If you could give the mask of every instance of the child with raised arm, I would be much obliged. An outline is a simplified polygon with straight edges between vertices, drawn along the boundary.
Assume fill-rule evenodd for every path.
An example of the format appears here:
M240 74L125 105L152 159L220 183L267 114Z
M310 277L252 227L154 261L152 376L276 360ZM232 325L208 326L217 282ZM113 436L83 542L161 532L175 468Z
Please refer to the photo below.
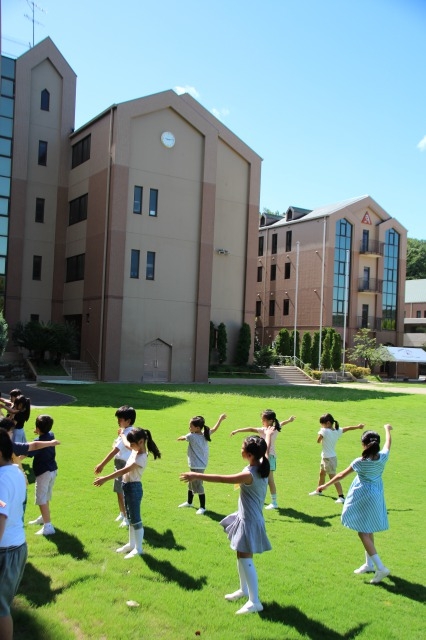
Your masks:
M8 416L15 421L15 428L13 434L13 442L25 442L26 440L24 429L25 422L27 422L30 416L31 405L30 398L28 398L23 395L19 395L15 397L13 406L8 411ZM12 398L12 391L11 396Z
M340 428L338 423L329 412L321 416L319 420L321 427L318 433L317 443L322 445L319 479L317 484L322 485L326 478L326 474L331 479L335 476L337 468L337 459L335 449L337 442L345 432L364 428L365 425L361 423L355 426L351 426ZM344 503L345 499L342 487L340 482L334 482L338 496L335 503ZM322 491L315 490L309 493L310 496L323 496Z
M188 441L188 447L187 452L188 460L188 465L191 471L195 471L199 474L203 474L208 464L209 452L209 448L208 444L211 440L210 436L216 432L222 421L226 419L226 414L221 414L213 428L209 428L205 423L204 417L200 416L196 416L191 419L189 423L189 433L178 438L177 441ZM194 494L198 494L200 506L195 515L204 515L206 510L206 498L202 478L199 479L189 482L187 500L179 505L179 508L192 507Z
M277 466L275 442L279 432L281 431L281 427L294 421L296 416L291 416L286 420L279 422L274 411L269 409L263 411L261 415L262 427L257 428L251 427L233 430L230 435L232 436L238 433L249 432L255 433L264 439L266 438L266 432L269 427L273 427L270 437L270 448L268 452L268 456L270 465L270 472L268 482L268 484L271 496L271 503L264 508L269 510L278 508L276 484L275 483L274 476Z
M205 481L210 482L240 485L240 495L238 503L238 511L224 518L221 523L230 541L230 548L237 552L237 564L240 586L236 591L225 595L225 600L234 601L248 596L247 602L235 613L246 614L262 611L263 607L259 599L257 574L253 561L253 554L271 550L271 545L266 534L265 525L262 511L267 489L267 481L269 473L269 462L266 455L268 446L267 441L257 436L249 436L242 442L241 455L248 465L239 473L228 475L204 474L193 472L182 473L180 479L185 482L191 482L201 478Z
M141 478L147 464L148 452L153 453L154 459L161 458L161 454L152 438L150 431L146 429L134 428L125 436L123 428L121 436L123 443L132 451L124 467L106 476L97 478L92 484L99 487L109 480L122 479L125 506L127 519L129 523L129 543L115 550L119 553L127 553L123 558L128 559L143 554L142 546L144 533L141 515L141 504L143 493Z
M344 478L355 471L357 475L351 485L344 506L341 519L343 525L357 532L365 550L365 563L353 572L359 574L376 571L374 577L370 580L370 584L376 584L390 574L390 570L384 566L377 552L374 542L374 533L389 529L383 486L382 475L388 459L391 445L391 431L393 427L389 424L385 424L386 440L382 450L380 450L380 437L378 433L373 431L365 431L361 438L363 449L361 457L355 459L348 468L336 475L326 483L318 487L319 492Z

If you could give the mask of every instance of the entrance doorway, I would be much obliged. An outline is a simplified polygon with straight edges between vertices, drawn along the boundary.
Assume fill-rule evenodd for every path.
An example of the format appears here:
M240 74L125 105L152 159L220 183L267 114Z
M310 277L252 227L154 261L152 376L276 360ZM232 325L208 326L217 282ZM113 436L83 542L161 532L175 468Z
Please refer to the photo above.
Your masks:
M144 352L144 357L143 382L170 382L170 377L171 353L171 346L159 339L157 339L145 345Z

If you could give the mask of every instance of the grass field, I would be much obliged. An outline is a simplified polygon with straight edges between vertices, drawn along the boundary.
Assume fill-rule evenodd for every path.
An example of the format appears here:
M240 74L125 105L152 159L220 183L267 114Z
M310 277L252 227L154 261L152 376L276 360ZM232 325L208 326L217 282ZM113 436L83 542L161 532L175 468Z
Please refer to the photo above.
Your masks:
M29 556L24 578L13 610L16 640L127 640L145 639L185 640L198 637L214 640L350 640L419 640L425 637L424 536L424 507L425 485L423 469L426 437L424 423L426 396L375 390L358 390L347 387L178 386L97 385L67 387L66 391L77 398L72 405L32 411L31 426L37 413L48 412L55 418L54 433L63 442L57 451L59 471L51 506L56 535L46 538L34 535L37 527L26 526ZM240 454L241 437L229 438L231 429L260 425L259 413L266 408L273 408L281 421L294 413L297 421L284 427L277 441L279 510L264 512L273 551L255 557L263 613L236 617L239 604L225 601L223 595L238 588L235 554L217 521L237 508L238 493L231 485L206 484L207 514L197 517L194 509L177 509L177 505L186 499L187 486L179 482L179 473L187 469L186 444L175 439L187 432L189 418L202 413L211 426L222 411L229 415L212 439L208 472L233 474L244 467ZM394 425L391 457L383 477L391 530L376 535L378 551L392 575L376 587L367 583L371 575L355 576L352 571L363 562L364 552L356 534L340 525L341 505L335 504L336 491L332 486L321 499L307 496L316 487L321 449L316 442L319 415L330 411L342 426L364 422L384 435L383 424L389 421ZM142 508L145 531L144 555L127 561L114 550L126 541L126 532L116 525L117 501L110 482L99 488L93 487L93 468L109 451L116 432L115 408L127 402L138 410L137 425L150 428L163 458L150 461L143 477L144 494ZM337 446L339 471L360 454L360 431L346 433ZM30 484L26 522L40 514L33 502L34 486ZM130 609L125 602L134 600L141 606ZM26 425L27 438L32 437L32 428ZM346 492L350 479L343 482ZM105 472L114 470L111 462Z

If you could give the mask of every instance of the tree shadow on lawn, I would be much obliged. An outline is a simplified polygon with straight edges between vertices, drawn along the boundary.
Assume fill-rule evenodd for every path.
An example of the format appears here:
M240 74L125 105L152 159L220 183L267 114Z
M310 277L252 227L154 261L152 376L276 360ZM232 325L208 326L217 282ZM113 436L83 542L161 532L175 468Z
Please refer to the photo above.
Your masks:
M367 625L363 623L343 634L337 632L318 621L312 619L295 607L285 607L274 601L269 603L264 604L264 610L258 614L263 619L282 624L288 627L294 627L303 637L312 640L351 640L357 637L364 629ZM279 637L285 638L284 628Z
M75 536L59 529L55 527L55 534L52 536L46 536L46 540L50 543L56 545L59 554L63 555L67 554L78 560L88 559L89 555L80 540Z
M161 574L166 582L174 582L179 585L182 589L194 591L200 591L207 583L207 576L202 576L199 578L195 578L191 575L177 568L168 561L161 561L148 554L144 553L140 558L144 561L149 569L154 573Z
M29 609L22 609L19 607L13 609L12 613L14 624L14 640L28 640L29 638L32 640L58 640L57 628L50 630L46 626L45 622L35 618L34 612ZM62 637L67 638L75 637L70 634ZM64 629L64 634L66 633Z
M298 520L307 524L312 524L316 526L323 527L329 527L333 525L328 521L336 518L340 518L340 513L335 514L327 516L313 516L309 514L295 510L291 508L278 508L277 510L280 516L284 516L293 519Z
M164 533L160 533L154 529L150 527L144 526L144 537L149 544L154 547L159 548L171 549L181 551L185 550L187 548L177 543L172 530L168 528Z
M134 406L137 411L144 409L153 411L167 409L178 405L187 402L187 399L179 397L176 393L175 385L165 386L149 385L149 390L136 384L126 384L125 399L127 404ZM123 398L123 384L119 383L116 385L112 384L107 387L105 383L92 385L88 388L80 386L74 389L76 400L72 405L76 407L81 406L111 408L115 409L122 404Z
M380 586L387 591L395 595L399 595L421 603L426 602L426 587L421 584L410 582L402 578L392 575L387 578L395 584L389 584L381 581Z
M57 596L61 594L68 589L75 585L97 577L98 576L85 576L69 582L65 585L56 589L51 588L52 578L48 575L43 574L31 563L27 561L22 580L20 584L18 593L23 596L35 607L41 607L56 600Z

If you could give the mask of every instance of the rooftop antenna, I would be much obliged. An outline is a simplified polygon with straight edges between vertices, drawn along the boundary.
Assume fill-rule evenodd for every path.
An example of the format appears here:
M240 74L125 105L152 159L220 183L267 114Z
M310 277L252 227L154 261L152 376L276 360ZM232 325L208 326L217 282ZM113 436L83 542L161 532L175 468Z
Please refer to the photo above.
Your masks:
M35 41L35 24L42 26L44 26L42 23L35 20L35 9L36 9L43 13L47 12L41 7L31 0L27 0L27 3L31 10L32 14L33 15L24 14L24 16L32 22L32 47L34 47ZM31 48L31 44L30 42L30 46Z

